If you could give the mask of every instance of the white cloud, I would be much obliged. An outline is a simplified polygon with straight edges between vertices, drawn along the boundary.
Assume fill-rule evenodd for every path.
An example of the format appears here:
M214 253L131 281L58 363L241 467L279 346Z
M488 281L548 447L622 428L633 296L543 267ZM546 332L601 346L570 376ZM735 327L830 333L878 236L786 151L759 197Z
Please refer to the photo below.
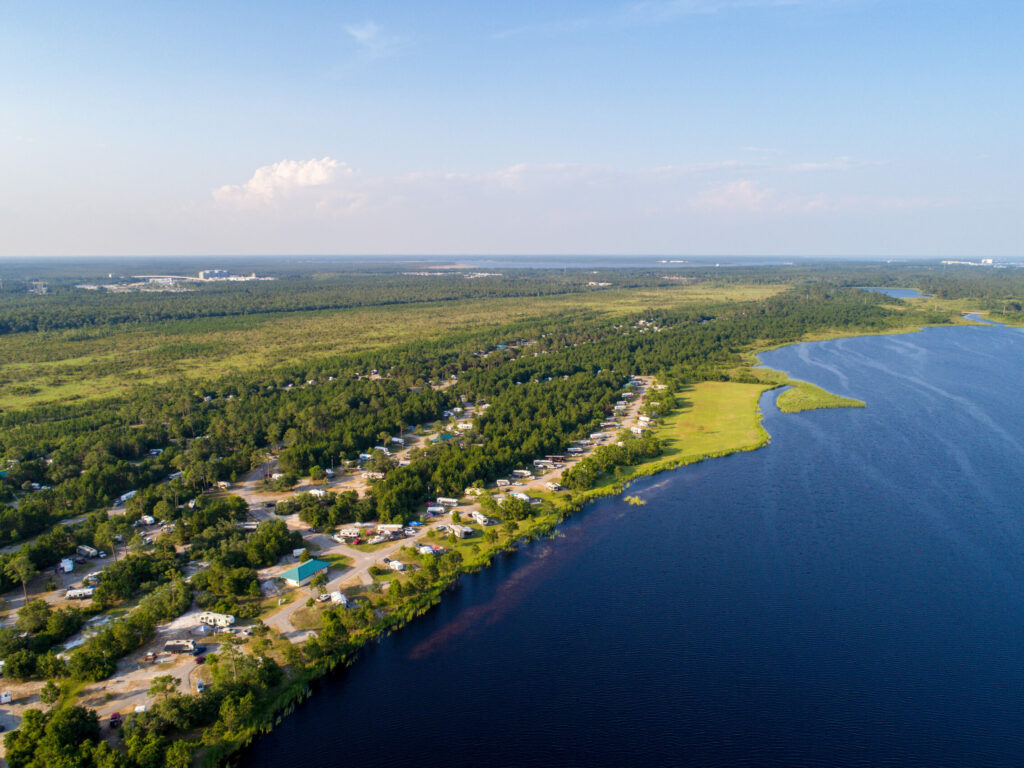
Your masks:
M398 45L402 42L401 38L385 35L379 24L369 20L358 24L350 24L345 27L345 31L367 56L374 59L393 53Z
M804 162L796 163L790 166L790 170L798 172L843 171L866 167L884 165L884 163L877 161L860 161L848 156L841 156L831 160L812 162Z
M760 212L776 204L777 194L775 190L764 187L752 180L746 179L728 182L705 189L692 201L693 207L701 210L733 212Z
M312 159L303 161L283 160L273 164L257 168L252 177L246 183L239 185L225 185L212 190L212 195L218 202L233 203L241 205L266 204L276 199L289 196L296 190L311 187L321 187L332 184L337 177L339 168L345 175L353 173L346 165L326 156L320 159Z

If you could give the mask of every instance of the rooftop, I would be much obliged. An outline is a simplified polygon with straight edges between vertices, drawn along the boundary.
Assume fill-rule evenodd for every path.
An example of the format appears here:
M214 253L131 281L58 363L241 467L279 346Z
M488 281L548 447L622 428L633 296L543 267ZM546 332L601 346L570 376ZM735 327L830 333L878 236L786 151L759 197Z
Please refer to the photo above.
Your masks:
M295 581L300 581L315 574L320 571L328 568L330 563L313 558L311 558L278 575L278 577L288 580Z

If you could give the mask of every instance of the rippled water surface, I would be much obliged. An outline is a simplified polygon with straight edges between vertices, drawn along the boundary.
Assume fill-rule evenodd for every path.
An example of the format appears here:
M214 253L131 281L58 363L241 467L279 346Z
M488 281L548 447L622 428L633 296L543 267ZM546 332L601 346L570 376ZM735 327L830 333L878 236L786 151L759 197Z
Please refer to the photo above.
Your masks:
M563 526L561 538L531 546L462 583L435 612L367 651L354 667L317 686L313 698L247 752L241 763L249 768L316 765L537 766L1017 766L1024 763L1024 411L1021 398L1024 332L997 326L932 329L918 334L850 339L785 348L761 356L765 364L868 403L868 408L780 415L769 392L762 403L771 446L650 478L632 488L649 504L632 508L618 499L603 500Z

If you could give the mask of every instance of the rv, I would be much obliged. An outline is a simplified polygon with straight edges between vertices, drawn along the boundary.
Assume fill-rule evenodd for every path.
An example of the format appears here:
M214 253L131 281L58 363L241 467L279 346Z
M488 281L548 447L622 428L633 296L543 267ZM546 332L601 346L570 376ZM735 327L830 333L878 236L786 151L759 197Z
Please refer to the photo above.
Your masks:
M206 611L199 614L198 619L201 624L218 627L225 628L234 624L237 618L233 615Z
M63 558L60 563L59 567L61 572L65 573L69 573L73 572L74 568L74 561L70 558Z
M179 640L169 641L164 644L164 651L167 652L176 654L183 653L193 653L196 649L196 645L194 641L190 639L186 639L184 640Z
M444 506L456 506L459 504L459 500L457 498L445 497L438 497L436 500L437 504Z
M94 588L88 586L87 588L71 589L66 592L65 599L91 599L94 593Z
M78 545L76 549L77 553L84 557L91 558L95 558L99 555L98 550L90 546L84 545Z

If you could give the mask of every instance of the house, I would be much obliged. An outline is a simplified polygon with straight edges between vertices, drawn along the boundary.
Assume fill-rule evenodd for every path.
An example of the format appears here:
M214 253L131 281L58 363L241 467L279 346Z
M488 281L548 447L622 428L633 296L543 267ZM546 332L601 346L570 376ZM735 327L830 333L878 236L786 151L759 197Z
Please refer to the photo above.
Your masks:
M234 615L207 611L199 613L198 620L201 624L224 628L234 625L236 618Z
M314 577L320 573L326 573L329 567L329 563L313 558L288 569L277 576L282 579L291 586L302 586L310 582Z

